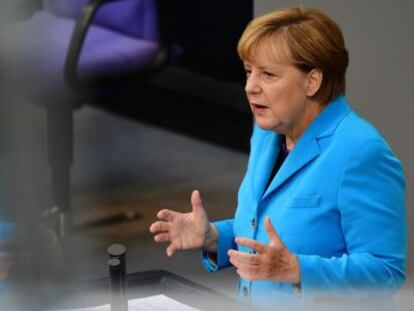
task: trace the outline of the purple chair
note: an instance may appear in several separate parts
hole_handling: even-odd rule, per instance
[[[14,57],[20,69],[24,89],[30,96],[47,108],[48,157],[52,172],[52,208],[47,211],[47,215],[58,215],[58,234],[63,237],[72,224],[70,201],[70,170],[73,160],[73,110],[88,99],[106,96],[118,92],[129,82],[144,78],[158,71],[169,62],[171,47],[169,36],[169,20],[168,1],[158,0],[43,0],[43,8],[35,12],[30,19],[14,24],[12,28],[13,36],[19,40]]]

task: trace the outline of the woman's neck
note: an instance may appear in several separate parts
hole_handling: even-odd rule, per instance
[[[290,151],[294,148],[297,142],[308,127],[313,121],[320,113],[324,109],[325,105],[314,102],[310,104],[309,109],[305,112],[303,117],[293,129],[285,134],[286,140],[286,148]]]

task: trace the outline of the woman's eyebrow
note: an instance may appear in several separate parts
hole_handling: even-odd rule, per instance
[[[264,71],[280,71],[280,68],[276,67],[278,66],[272,65],[273,66],[267,65],[267,66],[265,65],[263,66],[257,66],[258,69]]]

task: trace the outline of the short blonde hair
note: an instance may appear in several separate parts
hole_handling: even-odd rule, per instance
[[[349,60],[342,33],[338,25],[319,9],[307,9],[300,7],[294,7],[277,10],[252,20],[248,25],[240,38],[237,49],[240,57],[243,61],[251,60],[258,48],[265,44],[274,57],[292,64],[304,73],[316,68],[320,69],[323,74],[323,80],[320,88],[314,97],[326,104],[339,95],[345,95],[345,75]]]

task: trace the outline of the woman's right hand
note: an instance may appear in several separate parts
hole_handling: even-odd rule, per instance
[[[153,239],[157,242],[168,242],[170,243],[166,250],[167,256],[172,256],[176,250],[202,249],[211,252],[217,252],[217,244],[218,234],[214,225],[209,223],[205,210],[203,207],[201,197],[198,190],[193,190],[191,197],[192,212],[186,213],[181,213],[165,209],[158,212],[157,217],[159,219],[150,226],[150,232],[155,235]]]

